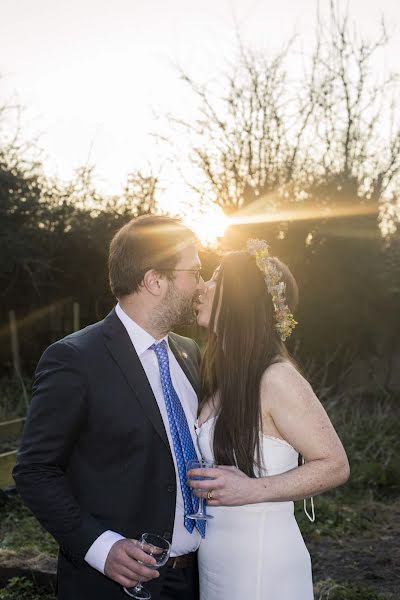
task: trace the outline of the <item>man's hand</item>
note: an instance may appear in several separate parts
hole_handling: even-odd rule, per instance
[[[217,468],[193,469],[188,472],[188,484],[194,491],[196,496],[206,498],[209,490],[212,495],[211,499],[207,499],[208,506],[235,506],[253,503],[258,501],[254,484],[254,480],[235,467],[231,466],[218,466]],[[212,479],[200,480],[193,480],[192,477],[204,477]]]
[[[125,587],[134,587],[139,581],[144,582],[159,577],[158,571],[147,567],[139,563],[139,560],[151,565],[156,565],[156,561],[142,550],[138,541],[133,539],[122,539],[113,544],[106,560],[104,569],[105,575],[121,585]]]

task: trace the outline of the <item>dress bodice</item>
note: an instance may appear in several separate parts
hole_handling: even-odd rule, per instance
[[[298,452],[288,443],[282,439],[260,433],[262,440],[261,448],[262,452],[263,468],[258,475],[261,476],[267,476],[280,474],[290,470],[298,466]],[[198,444],[202,457],[206,460],[214,461],[213,450],[213,436],[216,417],[211,417],[200,426],[197,420],[195,427],[198,439]]]

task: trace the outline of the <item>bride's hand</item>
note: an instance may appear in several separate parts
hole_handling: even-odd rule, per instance
[[[254,485],[254,480],[235,467],[222,465],[216,468],[192,470],[188,472],[188,484],[193,490],[196,496],[206,498],[208,506],[235,506],[252,503],[256,501]],[[204,480],[196,480],[190,479],[197,476],[211,478]]]

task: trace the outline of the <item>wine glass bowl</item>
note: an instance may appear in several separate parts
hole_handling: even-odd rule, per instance
[[[153,569],[157,569],[165,565],[169,557],[170,553],[170,543],[163,538],[154,534],[146,533],[141,536],[141,546],[142,550],[156,561],[156,564],[154,565],[142,562],[146,566]]]
[[[192,514],[187,514],[186,517],[190,519],[201,520],[209,520],[214,518],[213,516],[206,513],[205,500],[202,496],[198,498],[199,502],[198,507],[198,511]],[[202,460],[190,460],[187,464],[187,474],[190,470],[197,469],[202,469],[215,468],[216,464],[212,461]],[[213,480],[213,477],[199,476],[191,477],[191,479],[195,481],[206,480]],[[193,496],[195,496],[194,490],[192,489]]]
[[[143,533],[140,539],[140,546],[142,550],[156,561],[156,564],[150,564],[144,561],[137,560],[139,563],[151,569],[157,569],[165,565],[170,555],[171,546],[168,540],[156,534],[150,533]],[[130,588],[123,587],[123,589],[129,596],[138,600],[150,600],[151,596],[150,592],[144,588],[140,582],[134,587]]]

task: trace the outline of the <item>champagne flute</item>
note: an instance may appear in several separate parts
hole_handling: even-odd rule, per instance
[[[197,513],[186,515],[187,518],[198,520],[207,520],[212,519],[215,517],[206,513],[205,504],[205,499],[202,497],[198,498],[199,502]],[[211,461],[203,460],[190,460],[187,464],[187,472],[193,469],[198,469],[215,468],[215,463]],[[197,476],[192,478],[194,480],[214,480],[210,477],[201,476]],[[195,496],[193,488],[191,493]]]
[[[170,543],[164,538],[156,534],[148,533],[143,533],[140,539],[140,545],[143,551],[156,560],[156,564],[154,565],[139,560],[138,562],[151,569],[157,569],[166,564],[167,561],[170,555],[171,547]],[[136,586],[131,588],[123,588],[124,591],[131,597],[141,600],[150,600],[152,594],[142,586],[140,581]]]

